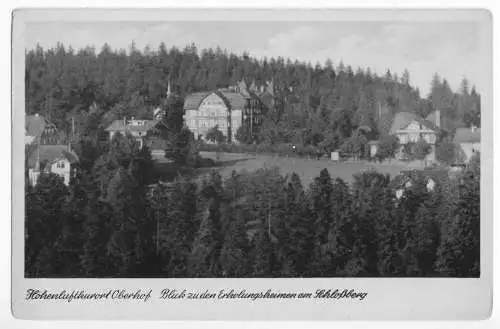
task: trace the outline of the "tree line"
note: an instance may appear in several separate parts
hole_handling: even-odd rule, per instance
[[[26,114],[40,113],[57,125],[64,140],[74,120],[78,136],[85,135],[84,124],[92,119],[96,129],[106,127],[111,121],[125,116],[146,119],[152,118],[152,108],[161,107],[168,113],[173,108],[166,105],[167,87],[171,81],[181,111],[184,98],[192,92],[212,90],[234,84],[243,79],[258,86],[265,85],[267,81],[274,81],[276,105],[269,109],[257,134],[249,136],[249,131],[240,131],[237,138],[243,142],[270,145],[285,143],[331,151],[350,145],[353,140],[358,141],[357,132],[363,131],[367,139],[383,139],[388,133],[395,113],[403,111],[412,112],[424,117],[435,110],[440,110],[442,115],[441,123],[452,133],[456,127],[476,125],[480,126],[480,96],[465,77],[458,91],[453,91],[447,80],[436,74],[432,77],[429,95],[421,95],[419,89],[411,85],[410,73],[406,70],[400,75],[390,70],[379,76],[369,68],[354,68],[341,62],[335,67],[330,59],[314,65],[281,57],[258,59],[246,53],[239,55],[217,48],[199,49],[193,44],[181,49],[161,43],[157,49],[146,48],[141,51],[133,43],[128,50],[113,50],[107,43],[98,51],[92,47],[75,50],[60,44],[50,49],[36,48],[26,52]],[[174,115],[177,125],[182,125],[182,116]]]
[[[277,168],[235,173],[223,179],[216,171],[198,179],[182,176],[170,183],[150,185],[151,155],[147,149],[139,149],[133,138],[118,135],[107,146],[89,141],[80,141],[77,151],[81,159],[78,173],[67,187],[55,174],[41,174],[37,186],[26,186],[25,273],[27,277],[367,277],[478,277],[480,273],[479,225],[480,219],[480,182],[479,157],[474,158],[470,166],[455,178],[438,184],[433,191],[428,191],[424,177],[416,177],[414,183],[400,199],[396,198],[388,175],[369,171],[356,174],[349,185],[339,178],[333,179],[324,168],[309,186],[303,186],[298,174],[282,175]]]

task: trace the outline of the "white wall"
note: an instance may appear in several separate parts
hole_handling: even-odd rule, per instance
[[[466,158],[467,162],[468,161],[478,152],[480,152],[480,143],[461,143],[460,145],[465,154]]]
[[[414,121],[408,125],[403,129],[398,130],[396,134],[399,139],[401,144],[406,144],[409,142],[418,142],[421,137],[429,144],[435,144],[436,140],[436,135],[434,131],[422,125],[418,121]]]
[[[200,135],[204,136],[209,130],[217,125],[226,137],[227,136],[228,122],[227,123],[228,113],[228,109],[222,99],[217,94],[211,94],[204,99],[198,109],[199,110],[190,110],[186,111],[185,118],[188,128],[195,133],[195,139]]]
[[[60,159],[52,163],[50,170],[51,172],[63,177],[65,185],[69,185],[71,168],[71,163],[66,159]]]

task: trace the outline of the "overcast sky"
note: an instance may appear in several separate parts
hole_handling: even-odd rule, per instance
[[[200,48],[219,46],[240,55],[244,50],[255,56],[282,57],[307,61],[324,63],[327,58],[331,58],[335,66],[341,60],[355,69],[368,67],[379,74],[384,74],[387,69],[400,75],[406,67],[410,72],[410,83],[420,88],[423,97],[428,91],[433,72],[437,72],[448,81],[454,90],[458,89],[461,79],[465,76],[481,93],[481,74],[476,65],[483,59],[479,45],[480,24],[471,22],[429,22],[407,23],[353,22],[204,22],[121,22],[105,23],[101,22],[81,23],[31,23],[26,26],[26,48],[31,49],[38,43],[45,48],[53,46],[59,41],[76,49],[92,44],[99,50],[106,41],[113,48],[128,48],[133,40],[141,50],[147,45],[156,49],[162,40],[169,47],[174,45],[181,48],[193,42]]]

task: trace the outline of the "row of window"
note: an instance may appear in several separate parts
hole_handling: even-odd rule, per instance
[[[217,125],[221,128],[226,128],[227,126],[227,121],[225,120],[202,119],[191,119],[193,120],[188,120],[187,124],[189,128],[204,127],[213,127]],[[233,127],[238,125],[238,120],[233,120],[232,123]]]
[[[207,116],[211,117],[220,116],[225,116],[228,114],[226,110],[224,109],[214,109],[206,110],[200,109],[199,116]]]
[[[405,144],[409,142],[418,142],[419,139],[423,138],[427,143],[434,144],[435,142],[435,135],[429,134],[399,134],[399,139],[401,144]]]

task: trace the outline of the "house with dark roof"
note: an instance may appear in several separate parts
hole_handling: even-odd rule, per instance
[[[53,173],[62,177],[65,184],[69,185],[70,180],[76,169],[76,165],[79,161],[78,157],[67,145],[45,145],[36,143],[25,146],[26,165],[28,172],[28,178],[31,185],[36,186],[40,173]]]
[[[480,153],[481,133],[481,129],[474,126],[470,128],[458,128],[455,132],[454,140],[455,144],[461,148],[465,155],[467,163],[475,154]]]
[[[440,112],[439,110],[434,113],[432,113],[425,119],[414,113],[406,112],[400,112],[395,115],[390,131],[390,134],[398,137],[400,145],[404,146],[409,143],[415,143],[422,139],[431,145],[432,149],[427,160],[433,161],[435,158],[435,146],[442,132],[440,125]]]
[[[410,142],[417,142],[421,139],[423,139],[428,143],[432,145],[436,143],[440,128],[439,114],[434,116],[435,120],[434,123],[413,113],[407,112],[400,112],[395,115],[390,131],[390,134],[397,136],[399,138],[400,144],[406,144]]]
[[[146,145],[150,147],[154,144],[155,146],[158,139],[155,132],[163,127],[162,120],[158,119],[150,120],[136,120],[133,116],[130,120],[126,118],[119,120],[115,120],[105,129],[109,135],[109,139],[112,140],[115,135],[118,134],[126,135],[129,134],[135,138],[138,141],[140,149],[141,148]]]
[[[236,86],[210,91],[193,93],[187,96],[184,103],[184,120],[186,125],[194,134],[195,138],[204,138],[209,130],[216,126],[223,132],[229,142],[234,141],[238,130],[243,124],[249,130],[252,137],[258,131],[265,111],[274,105],[274,92],[272,82],[268,83],[267,89],[262,88],[258,89],[254,82],[250,88],[243,79]]]
[[[48,120],[39,114],[33,115],[25,115],[25,144],[28,144],[36,142],[38,143],[45,144],[50,143],[55,136],[56,136],[57,130],[56,126]]]

